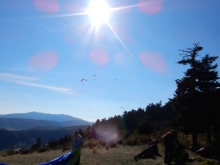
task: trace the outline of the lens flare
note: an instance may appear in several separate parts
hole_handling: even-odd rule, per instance
[[[95,48],[97,49],[93,49],[90,53],[90,57],[92,61],[96,64],[100,66],[103,66],[107,63],[109,59],[107,50],[106,50],[102,48]]]
[[[119,139],[120,138],[118,134],[118,130],[116,126],[114,125],[106,125],[104,126],[100,125],[96,127],[95,130],[94,129],[96,135],[98,139],[108,143],[109,144],[115,142],[117,142]]]
[[[52,69],[54,67],[55,67],[58,62],[58,55],[56,51],[45,51],[47,52],[42,52],[38,53],[31,57],[30,62],[29,60],[29,64],[31,68],[43,71],[48,71]]]
[[[60,8],[58,0],[33,0],[35,7],[39,10],[49,14],[53,14],[59,11]]]
[[[139,0],[138,5],[140,13],[141,12],[146,14],[151,15],[155,14],[161,11],[162,9],[162,0]]]
[[[144,52],[139,55],[140,60],[144,66],[155,72],[160,73],[165,73],[169,71],[168,66],[165,60],[162,55],[161,55],[157,53],[148,52]]]

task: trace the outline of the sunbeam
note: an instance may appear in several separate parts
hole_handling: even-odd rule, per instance
[[[77,65],[75,70],[73,74],[77,73],[79,68],[81,67],[78,67],[82,64],[81,63],[83,60],[85,53],[90,42],[92,37],[93,36],[89,35],[93,33],[91,32],[95,29],[90,25],[88,30],[83,40],[82,48],[81,46],[79,49],[80,50],[79,53],[81,54],[80,59],[78,65]]]
[[[115,31],[114,30],[109,23],[106,23],[110,29],[116,37],[118,40],[122,45],[127,52],[133,60],[135,62],[139,68],[145,75],[155,88],[156,90],[157,88],[157,90],[161,95],[162,97],[163,95],[160,90],[157,86],[153,81],[147,74],[140,65],[135,59],[132,54],[126,46],[122,41]]]
[[[115,36],[122,45],[127,52],[136,63],[138,64],[134,58],[132,54],[125,45],[117,34],[108,22],[106,22],[106,23]]]
[[[147,6],[159,3],[166,1],[169,1],[167,0],[152,0],[154,1],[150,0],[152,1],[143,2],[136,4],[124,6],[120,7],[112,8],[112,12],[120,10],[128,9],[133,8]]]
[[[8,19],[10,18],[3,20],[0,21],[13,21],[18,20],[22,21],[23,19],[23,21],[34,20],[51,19],[62,18],[66,17],[70,17],[79,16],[88,15],[88,12],[81,12],[79,13],[63,14],[58,14],[43,16],[33,17],[35,16],[31,17],[25,17],[13,19]]]

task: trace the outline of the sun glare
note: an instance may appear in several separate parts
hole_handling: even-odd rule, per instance
[[[91,0],[89,5],[88,12],[90,17],[93,24],[95,24],[95,26],[99,26],[104,23],[107,22],[110,16],[111,11],[109,6],[107,2],[105,1],[107,0]]]

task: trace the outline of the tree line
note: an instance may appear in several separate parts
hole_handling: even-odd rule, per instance
[[[186,134],[192,134],[192,145],[198,146],[197,137],[197,133],[202,133],[207,134],[207,143],[210,143],[212,137],[216,142],[220,142],[220,88],[219,77],[217,69],[217,63],[214,64],[215,60],[219,57],[206,54],[199,59],[199,53],[203,48],[197,42],[192,48],[188,48],[185,50],[180,50],[182,59],[177,64],[188,66],[182,78],[175,80],[177,86],[172,98],[169,98],[169,101],[162,106],[161,102],[155,104],[151,102],[144,110],[143,108],[133,109],[130,111],[124,111],[122,115],[101,119],[103,120],[98,119],[93,125],[88,127],[87,132],[89,138],[101,139],[115,131],[119,132],[124,132],[124,138],[134,134],[143,134],[147,135],[167,127],[176,129]]]

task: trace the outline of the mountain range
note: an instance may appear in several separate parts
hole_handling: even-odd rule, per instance
[[[73,117],[69,115],[59,114],[49,114],[37,112],[29,112],[27,113],[16,113],[12,114],[0,115],[0,127],[1,129],[16,130],[28,129],[32,128],[43,127],[65,127],[81,125],[90,125],[93,123],[79,118]]]

